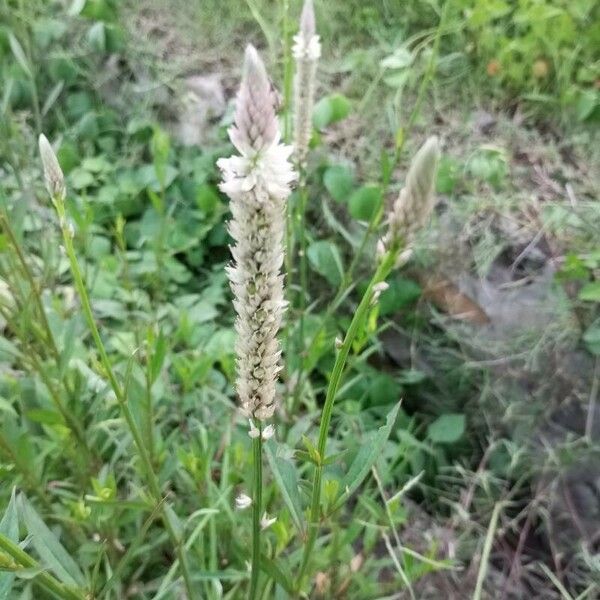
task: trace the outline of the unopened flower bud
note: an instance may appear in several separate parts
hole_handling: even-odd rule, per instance
[[[252,503],[252,499],[247,495],[243,493],[242,493],[237,497],[236,498],[235,502],[237,510],[244,510],[248,508]]]
[[[277,518],[278,517],[275,517],[269,518],[266,512],[264,512],[260,522],[261,528],[263,530],[267,529],[269,527],[274,523],[276,522]]]
[[[249,419],[249,422],[250,426],[248,434],[250,438],[254,439],[259,437],[260,433],[259,429],[255,426],[251,419]]]
[[[266,441],[273,437],[275,433],[275,429],[273,425],[271,424],[270,424],[264,428],[262,432],[262,440]]]
[[[66,193],[64,175],[54,151],[48,140],[44,134],[40,134],[38,142],[44,173],[47,190],[53,200],[64,200]]]

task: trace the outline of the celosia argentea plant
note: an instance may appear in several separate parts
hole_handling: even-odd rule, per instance
[[[228,133],[239,154],[218,162],[224,176],[220,189],[229,196],[232,215],[229,229],[235,244],[232,248],[234,263],[228,270],[237,316],[237,392],[243,414],[249,419],[253,450],[253,488],[250,495],[244,492],[237,497],[236,505],[240,510],[252,506],[252,548],[250,598],[257,598],[261,570],[268,576],[278,575],[278,582],[291,594],[302,594],[306,588],[312,555],[322,521],[322,483],[324,468],[330,461],[326,453],[332,412],[351,347],[369,312],[387,286],[385,280],[394,268],[407,261],[414,232],[426,223],[434,205],[433,189],[439,152],[437,138],[431,137],[418,152],[408,173],[406,183],[387,218],[387,232],[377,245],[378,255],[376,270],[360,301],[344,337],[339,341],[337,355],[330,376],[319,424],[318,443],[314,445],[307,441],[307,457],[314,466],[307,525],[298,522],[303,547],[295,578],[285,575],[289,569],[272,563],[260,541],[261,530],[274,522],[263,510],[262,443],[274,435],[273,423],[264,424],[276,414],[277,379],[282,366],[277,336],[285,306],[282,273],[286,201],[297,176],[289,161],[293,148],[280,143],[280,134],[275,111],[275,100],[265,68],[253,47],[247,47],[242,79],[236,102],[235,123]],[[303,173],[311,132],[311,115],[314,98],[316,62],[320,54],[320,43],[315,31],[315,19],[311,0],[307,0],[302,13],[300,30],[295,39],[296,75],[294,101],[294,153],[298,169]],[[336,502],[342,506],[369,471],[371,464],[362,466],[354,476]],[[298,499],[289,496],[300,492],[283,483],[283,474],[276,469],[275,475],[292,511],[299,521]],[[308,194],[304,175],[300,183],[305,202]],[[397,408],[388,417],[387,435],[396,414]],[[272,458],[269,463],[276,468],[277,462]],[[302,218],[306,208],[302,202]]]

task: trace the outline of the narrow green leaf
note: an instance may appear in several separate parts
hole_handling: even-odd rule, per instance
[[[38,553],[43,564],[54,572],[60,581],[66,584],[84,587],[85,579],[77,564],[67,552],[53,532],[47,527],[35,510],[27,500],[24,495],[20,495],[19,500],[21,516],[31,540],[32,545]]]
[[[10,31],[8,35],[9,39],[9,44],[12,52],[14,56],[18,63],[28,76],[32,78],[32,73],[28,62],[23,49],[20,43],[11,31]]]
[[[400,403],[397,403],[388,414],[386,418],[386,423],[381,427],[367,440],[362,444],[353,462],[345,476],[341,482],[340,487],[343,491],[336,504],[336,508],[342,505],[356,490],[362,483],[370,472],[371,468],[378,458],[389,437],[400,407]]]
[[[271,442],[265,444],[265,452],[274,478],[278,486],[295,524],[299,531],[303,531],[305,527],[304,525],[298,485],[298,477],[296,468],[292,461],[276,455],[274,449],[276,445]]]
[[[156,339],[150,363],[150,377],[151,383],[154,383],[159,375],[163,365],[167,349],[167,344],[165,336],[164,337],[161,331]]]
[[[16,507],[16,503],[15,488],[13,488],[11,498],[0,523],[0,532],[12,541],[18,543],[18,517]],[[8,572],[0,572],[0,600],[9,600],[11,591],[15,577],[14,573]]]
[[[292,595],[295,593],[292,582],[292,578],[290,574],[283,571],[281,565],[277,563],[266,555],[261,555],[260,564],[262,570],[268,575],[289,594]]]

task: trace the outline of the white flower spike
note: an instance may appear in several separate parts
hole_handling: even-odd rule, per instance
[[[312,131],[312,115],[314,103],[317,65],[321,52],[321,47],[319,37],[316,32],[314,9],[312,0],[305,0],[300,20],[300,30],[294,37],[294,44],[292,50],[296,66],[296,71],[294,83],[294,143],[296,160],[301,164],[305,162]]]
[[[384,248],[387,248],[396,241],[401,240],[409,246],[417,230],[423,227],[427,222],[435,205],[435,196],[434,191],[436,171],[440,153],[438,140],[436,136],[431,136],[418,151],[411,163],[406,179],[405,185],[394,204],[388,219],[388,231],[383,241]]]
[[[282,267],[283,261],[283,240],[285,228],[285,202],[291,191],[290,185],[297,178],[289,159],[293,148],[280,143],[279,125],[275,112],[275,97],[264,66],[255,49],[249,45],[246,51],[241,86],[237,97],[234,124],[229,131],[229,137],[240,154],[217,161],[223,177],[220,189],[229,196],[232,218],[229,224],[229,231],[236,244],[231,248],[234,264],[227,269],[233,293],[236,312],[237,391],[243,411],[248,418],[263,421],[271,417],[275,411],[276,383],[280,369],[280,347],[277,337],[286,303],[284,299]]]

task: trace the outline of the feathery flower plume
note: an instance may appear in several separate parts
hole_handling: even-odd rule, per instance
[[[321,53],[319,37],[316,33],[313,0],[305,0],[300,21],[300,28],[298,34],[294,36],[294,44],[292,50],[296,63],[296,71],[294,83],[294,141],[295,153],[298,163],[302,164],[306,158],[312,130],[312,114],[314,102],[317,63]]]
[[[439,155],[439,144],[436,136],[431,136],[423,145],[412,160],[406,179],[405,185],[394,204],[388,219],[388,230],[382,242],[378,243],[378,253],[380,254],[388,249],[393,243],[402,240],[408,247],[417,231],[426,224],[435,205],[434,185]],[[402,258],[406,258],[404,252]]]
[[[53,148],[44,134],[40,134],[38,141],[39,149],[43,167],[46,185],[48,192],[52,199],[57,199],[64,200],[66,193],[66,189],[63,172],[61,168]]]
[[[264,66],[255,49],[249,45],[246,50],[241,86],[237,97],[234,124],[229,131],[229,137],[240,154],[217,161],[222,173],[221,190],[229,196],[232,218],[229,224],[229,231],[236,244],[231,248],[234,264],[227,269],[233,293],[236,312],[237,391],[245,416],[261,421],[271,417],[275,411],[276,383],[280,369],[280,349],[277,337],[285,307],[282,273],[285,202],[291,191],[290,186],[296,175],[289,160],[293,148],[280,143],[280,133],[275,111],[275,97]],[[255,435],[255,428],[251,428],[250,435]]]

